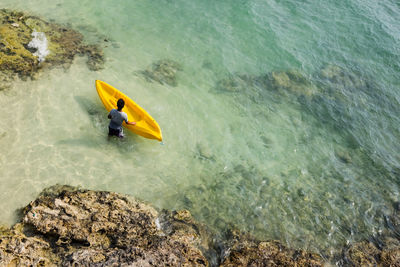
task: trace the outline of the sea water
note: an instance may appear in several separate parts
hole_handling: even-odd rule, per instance
[[[399,200],[400,170],[399,91],[400,71],[400,5],[395,0],[373,1],[276,1],[270,0],[228,1],[163,0],[149,1],[107,1],[1,0],[0,8],[20,10],[69,26],[81,32],[87,42],[104,45],[106,62],[103,71],[89,71],[85,58],[77,57],[69,69],[55,68],[43,73],[34,81],[16,81],[10,89],[0,92],[0,177],[1,189],[0,201],[1,223],[12,225],[17,218],[16,211],[34,199],[43,188],[59,183],[97,190],[109,190],[131,195],[151,203],[159,208],[190,210],[194,217],[217,231],[232,227],[249,232],[261,239],[278,239],[292,247],[306,248],[327,255],[341,249],[343,245],[385,232],[385,216],[391,215],[393,203]],[[107,113],[98,98],[94,84],[95,79],[106,81],[125,93],[145,109],[158,121],[163,133],[163,144],[127,132],[124,140],[107,140]],[[296,70],[310,81],[316,93],[307,94],[250,86],[245,80],[257,80],[269,73]],[[142,75],[153,63],[164,59],[173,60],[181,65],[182,70],[177,72],[177,87],[152,81]],[[338,82],[321,78],[321,72],[340,67],[342,80]],[[237,90],[221,90],[221,81],[229,79],[245,84]]]

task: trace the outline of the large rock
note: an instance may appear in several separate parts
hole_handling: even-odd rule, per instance
[[[158,212],[150,206],[131,198],[115,193],[84,190],[78,190],[68,187],[58,187],[46,191],[24,209],[24,216],[21,228],[32,228],[29,235],[25,235],[22,231],[5,230],[0,233],[0,266],[14,264],[21,266],[35,265],[41,264],[45,266],[57,265],[66,266],[86,266],[94,263],[98,266],[166,266],[208,266],[208,262],[199,249],[199,228],[194,228],[190,213],[182,211],[175,216],[164,215],[159,218]],[[180,222],[178,228],[175,221]]]

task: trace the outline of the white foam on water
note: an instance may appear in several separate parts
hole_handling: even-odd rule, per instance
[[[29,43],[28,46],[30,48],[34,48],[38,50],[32,54],[38,57],[38,59],[39,63],[44,61],[46,56],[51,52],[48,49],[48,42],[46,36],[43,32],[37,32],[35,29],[32,34],[33,38]]]

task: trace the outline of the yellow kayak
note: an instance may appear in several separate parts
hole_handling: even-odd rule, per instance
[[[125,101],[125,105],[122,111],[126,113],[129,121],[135,121],[137,125],[128,125],[123,121],[123,126],[135,133],[146,138],[162,141],[162,135],[161,130],[158,124],[147,112],[128,97],[112,86],[100,80],[96,80],[96,89],[101,100],[108,112],[112,109],[117,109],[117,101],[121,98]]]

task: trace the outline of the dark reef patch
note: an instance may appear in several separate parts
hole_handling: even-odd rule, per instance
[[[178,85],[177,80],[177,72],[182,70],[182,66],[177,62],[169,59],[164,59],[158,61],[154,63],[149,67],[145,70],[140,72],[148,81],[153,81],[157,82],[161,84],[167,84],[171,86],[175,87]]]

